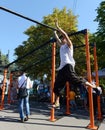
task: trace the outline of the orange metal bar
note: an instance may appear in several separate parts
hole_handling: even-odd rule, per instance
[[[52,74],[51,87],[52,90],[51,95],[51,103],[52,105],[55,101],[55,96],[53,91],[55,79],[55,63],[56,49],[56,43],[53,43],[52,46]],[[54,115],[56,114],[54,114],[55,112],[54,108],[51,108],[51,114],[50,121],[55,121],[56,120]]]
[[[69,94],[70,90],[69,86],[69,82],[66,82],[66,115],[69,115],[70,113],[70,105]]]
[[[7,67],[5,70],[4,68],[4,76],[3,83],[2,90],[1,103],[0,109],[1,111],[4,107],[4,100],[5,94],[6,82],[7,71]]]
[[[91,129],[97,129],[97,126],[94,125],[94,117],[93,104],[93,99],[92,92],[92,88],[89,87],[89,102],[90,116],[90,123],[87,127]],[[86,55],[87,69],[87,77],[89,82],[91,82],[91,73],[90,60],[90,54],[89,47],[88,36],[87,29],[86,31],[85,37],[86,49]]]
[[[12,103],[11,102],[10,94],[11,92],[10,93],[12,82],[13,73],[10,73],[10,80],[8,92],[8,104]]]
[[[96,81],[96,86],[99,86],[99,82],[98,71],[98,66],[97,59],[96,48],[96,44],[94,44],[94,63],[95,71],[96,77],[95,75]],[[97,99],[98,109],[98,119],[101,120],[102,120],[101,106],[101,99],[99,95]]]
[[[96,74],[95,72],[96,76],[96,85],[99,86],[98,71],[98,66],[97,61],[96,48],[96,44],[94,44],[94,49],[93,47],[94,51],[94,64],[95,70]]]

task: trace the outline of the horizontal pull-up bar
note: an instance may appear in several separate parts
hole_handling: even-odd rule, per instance
[[[48,60],[49,58],[50,60],[52,56],[51,55],[43,59],[41,59],[41,60],[29,65],[24,68],[24,70],[28,69],[29,68],[37,65]]]
[[[30,18],[27,17],[15,12],[0,6],[0,9],[10,13],[17,16],[30,21],[38,24],[47,28],[58,31],[57,29],[47,25],[39,22]],[[67,34],[70,36],[75,35],[82,33],[82,34],[86,34],[87,30],[86,32],[86,29],[76,32]]]
[[[84,36],[87,32],[87,29],[83,29],[85,30],[81,30],[76,32],[68,33],[68,36],[75,36],[79,34],[84,34]],[[59,37],[62,38],[62,35]]]
[[[43,47],[52,41],[53,40],[50,40],[48,41],[43,44],[38,46],[31,51],[26,53],[26,54],[20,57],[7,65],[6,64],[6,68],[7,68],[14,63],[19,62],[17,61],[21,60],[27,56],[30,55],[39,49]]]
[[[55,40],[57,39],[53,38],[43,44],[35,48],[29,52],[22,56],[12,62],[5,66],[7,68],[14,63],[19,62],[17,61],[21,60],[27,56],[33,53],[39,49],[43,47],[49,43],[52,43],[57,41]],[[76,32],[72,33],[69,33],[69,36],[77,35],[81,33],[84,34],[85,34],[86,30],[86,29]],[[62,37],[62,36],[61,35],[61,37]],[[84,45],[83,44],[83,46],[84,46]],[[76,46],[76,48],[77,48],[77,47]]]
[[[87,33],[87,29],[83,29],[85,30],[81,30],[77,32],[69,33],[67,34],[70,36],[81,34],[85,34],[84,35]]]
[[[57,29],[52,27],[45,24],[43,24],[37,21],[27,17],[15,12],[10,10],[3,7],[0,7],[0,9],[10,13],[17,16],[30,21],[38,24],[45,27],[53,30],[57,30]]]

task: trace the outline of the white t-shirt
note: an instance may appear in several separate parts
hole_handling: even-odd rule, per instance
[[[31,81],[30,78],[25,76],[25,74],[24,74],[18,78],[18,86],[20,89],[21,85],[22,85],[22,87],[26,87],[28,89],[32,88],[32,82]],[[24,84],[23,83],[24,83]],[[23,84],[23,85],[22,84]]]
[[[60,58],[61,62],[60,60],[60,65],[58,69],[60,70],[61,69],[67,64],[71,64],[74,68],[75,64],[75,61],[73,57],[73,46],[69,47],[68,46],[67,44],[63,44],[65,45],[61,45],[60,50]]]

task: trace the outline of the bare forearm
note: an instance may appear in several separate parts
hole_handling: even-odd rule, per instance
[[[59,27],[58,22],[57,18],[56,20],[55,18],[55,24],[58,30],[61,34],[67,41],[68,46],[70,47],[72,44],[71,40],[69,39],[68,35],[63,29]]]
[[[55,30],[54,33],[54,34],[58,44],[61,45],[61,41],[58,36]]]
[[[64,36],[66,36],[66,33],[61,27],[57,26],[58,31]]]

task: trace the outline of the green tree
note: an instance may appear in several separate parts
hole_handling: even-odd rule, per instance
[[[105,68],[105,59],[104,61],[105,57],[104,59],[105,55],[105,1],[101,2],[99,6],[96,10],[97,11],[97,15],[95,21],[98,22],[98,27],[96,33],[92,34],[90,37],[91,44],[92,43],[96,43],[97,51],[98,64],[98,68],[100,69]],[[100,84],[105,85],[105,82],[103,78],[100,78]]]
[[[36,78],[39,76],[44,76],[42,75],[47,74],[50,79],[51,73],[51,58],[47,59],[48,60],[43,60],[43,59],[51,56],[52,49],[51,48],[52,46],[50,42],[49,44],[40,49],[39,49],[30,55],[26,57],[21,60],[19,60],[17,64],[18,64],[19,68],[27,68],[28,73],[33,77]],[[27,41],[25,41],[19,46],[15,49],[15,54],[17,57],[17,58],[21,57],[40,45],[41,45],[47,41],[49,41],[54,35],[53,31],[49,29],[39,25],[35,25],[37,26],[32,26],[29,28],[24,32],[28,37]],[[53,13],[49,15],[44,17],[42,23],[53,27],[55,28],[54,19],[57,18],[58,18],[59,24],[66,32],[76,32],[78,31],[77,24],[77,16],[74,16],[71,10],[68,10],[67,12],[66,8],[64,8],[61,10],[55,8],[53,11]],[[86,52],[85,51],[81,51],[77,50],[77,51],[75,54],[75,56],[78,60],[80,63],[80,57],[79,57],[81,54],[81,58],[83,61],[84,64],[84,56],[86,55],[82,54]],[[83,43],[83,35],[80,35],[77,39],[76,37],[71,37],[71,38],[73,42],[76,46],[81,44],[78,40],[78,38],[79,38]],[[59,61],[59,57],[57,57],[56,62],[56,68],[58,67]],[[76,67],[79,68],[76,70],[80,70],[78,69],[80,68],[84,69],[83,68],[84,65]],[[58,52],[58,45],[57,47],[57,54]]]
[[[5,67],[7,67],[7,66],[10,62],[8,56],[8,54],[5,55],[3,54],[2,53],[0,50],[0,74],[3,74],[4,72]],[[16,69],[16,65],[15,64],[11,64],[13,65],[9,66],[7,76],[8,79],[9,77],[9,73],[13,70],[14,70],[15,67]]]
[[[104,61],[105,57],[104,59],[105,55],[105,1],[104,1],[102,2],[101,2],[99,6],[96,11],[97,11],[97,15],[98,14],[95,20],[96,21],[98,22],[98,27],[97,31],[94,35],[94,41],[95,41],[97,46],[97,50],[98,60],[99,68],[104,68],[105,66],[105,59]]]
[[[3,74],[4,69],[7,64],[9,63],[8,56],[3,54],[2,53],[0,50],[0,74]]]

